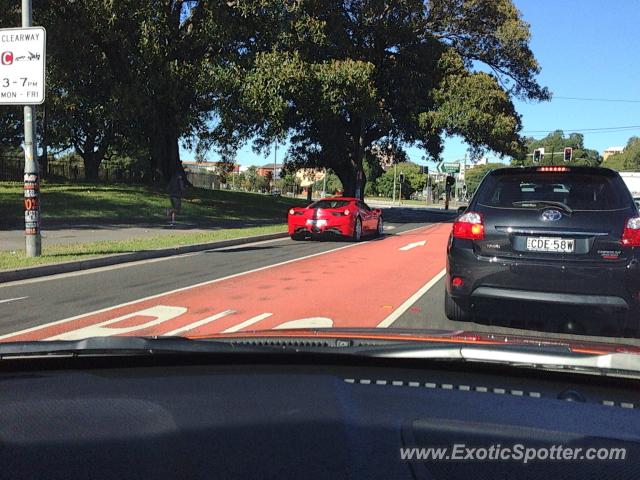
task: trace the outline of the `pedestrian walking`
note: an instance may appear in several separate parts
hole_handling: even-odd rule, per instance
[[[171,225],[174,225],[176,216],[181,210],[182,199],[186,191],[186,183],[183,172],[175,171],[170,180],[167,188],[171,206],[167,211],[167,215],[170,219]]]

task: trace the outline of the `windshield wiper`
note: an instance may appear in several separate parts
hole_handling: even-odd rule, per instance
[[[324,337],[320,346],[315,338],[307,342],[293,335],[284,337],[234,337],[196,340],[180,337],[96,337],[72,341],[44,341],[0,343],[0,359],[57,358],[87,356],[143,356],[199,354],[238,354],[243,355],[260,354],[314,354],[345,355],[368,358],[411,359],[491,363],[530,368],[588,373],[615,376],[640,377],[640,354],[623,352],[596,354],[578,353],[563,345],[508,345],[462,344],[452,341],[429,342],[414,340],[365,340]]]
[[[597,354],[576,353],[565,347],[550,347],[540,348],[528,346],[510,345],[464,345],[455,347],[448,346],[440,348],[410,348],[388,352],[380,351],[375,356],[385,358],[441,359],[488,363],[504,364],[517,367],[523,367],[559,371],[569,370],[573,372],[590,373],[613,376],[629,376],[640,377],[640,354],[622,352]]]
[[[520,206],[524,207],[531,206],[535,208],[550,206],[557,207],[563,210],[568,214],[572,214],[573,210],[566,204],[562,202],[545,200],[533,200],[531,201],[522,201],[512,202],[512,206]]]

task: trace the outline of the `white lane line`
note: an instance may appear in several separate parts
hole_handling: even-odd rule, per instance
[[[272,313],[263,313],[231,327],[222,331],[221,333],[231,333],[236,332],[240,330],[256,323],[269,317],[273,315]]]
[[[398,249],[401,251],[407,251],[417,247],[423,246],[426,244],[426,240],[422,240],[424,241],[421,241],[410,243]]]
[[[128,306],[137,303],[146,301],[212,284],[280,266],[323,255],[333,252],[362,245],[369,243],[367,240],[362,242],[354,243],[333,249],[304,256],[242,272],[195,284],[137,299],[120,304],[111,306],[49,323],[0,336],[0,340],[17,335],[28,333],[49,327],[58,325],[89,316]]]
[[[443,278],[446,273],[446,267],[409,298],[386,318],[376,326],[379,328],[387,328],[412,306],[414,303]]]
[[[0,304],[25,299],[29,298],[28,296],[24,296],[22,297],[18,297],[6,299],[0,300]]]
[[[179,258],[184,258],[202,254],[207,252],[216,251],[224,251],[230,249],[265,244],[269,243],[289,241],[289,237],[277,239],[267,240],[249,243],[236,246],[215,248],[195,252],[191,252],[163,257],[129,262],[77,271],[51,275],[29,279],[0,283],[0,288],[23,285],[34,283],[57,280],[108,271],[132,267],[144,264],[148,264],[166,261]]]
[[[196,322],[191,323],[179,328],[163,334],[163,336],[174,336],[197,328],[229,315],[236,312],[233,310],[226,310],[222,312],[212,316],[206,318]]]
[[[94,315],[123,307],[173,294],[235,278],[257,272],[311,258],[327,254],[341,250],[351,248],[370,243],[370,241],[360,241],[362,242],[350,244],[333,249],[312,254],[242,272],[219,278],[187,286],[134,300],[120,304],[85,313],[48,323],[0,336],[0,340],[15,336],[24,334],[50,327],[62,324],[89,316]],[[400,235],[422,229],[429,230],[440,224],[436,223],[425,226],[425,225],[401,232],[396,235]]]

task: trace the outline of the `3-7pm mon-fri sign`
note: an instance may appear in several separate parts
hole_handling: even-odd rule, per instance
[[[45,97],[45,57],[46,33],[43,27],[30,27],[28,28],[20,28],[0,29],[0,104],[27,105],[43,104]]]

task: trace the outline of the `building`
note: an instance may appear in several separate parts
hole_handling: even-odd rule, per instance
[[[199,171],[215,172],[219,168],[229,169],[230,164],[223,162],[203,162],[199,163],[194,161],[182,161],[182,165],[186,170]],[[236,173],[240,173],[242,169],[239,164],[234,164],[230,172]]]
[[[274,178],[281,178],[282,170],[282,165],[278,165],[273,163],[270,163],[265,165],[257,167],[257,173],[259,176],[266,177],[270,174]]]
[[[604,161],[606,161],[608,157],[612,155],[617,153],[621,153],[624,149],[624,147],[618,146],[612,146],[614,147],[609,147],[603,151],[603,157]]]

